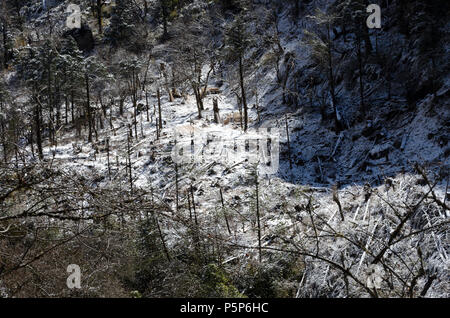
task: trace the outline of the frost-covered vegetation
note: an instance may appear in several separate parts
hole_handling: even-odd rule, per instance
[[[366,25],[366,0],[179,0],[51,1],[3,0],[0,9],[0,297],[449,297],[449,152],[449,41],[448,1],[376,1],[382,8],[382,29],[369,29]],[[203,161],[175,163],[173,156],[176,140],[175,128],[189,136],[206,129],[228,136],[258,128],[275,128],[281,133],[278,173],[266,175],[251,162],[210,157]],[[71,2],[80,6],[81,29],[68,29],[66,9]],[[70,263],[81,266],[81,288],[69,289],[66,283]]]

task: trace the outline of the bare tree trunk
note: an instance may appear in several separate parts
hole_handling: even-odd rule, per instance
[[[149,109],[148,94],[147,89],[145,89],[145,94],[146,104],[146,108],[147,122],[149,122],[150,121],[149,116]]]
[[[120,116],[124,116],[123,115],[124,106],[125,98],[121,96],[119,100],[119,112]]]
[[[69,95],[65,94],[65,125],[69,124],[68,123],[68,119],[69,105],[69,101],[68,96]]]
[[[175,181],[176,199],[176,210],[177,214],[179,210],[179,182],[178,169],[178,165],[179,164],[175,163]]]
[[[165,83],[165,85],[164,85],[166,89],[169,99],[170,102],[173,102],[174,100],[173,94],[169,84],[168,76],[165,70],[163,74],[164,75]]]
[[[259,102],[258,91],[256,88],[255,93],[255,102],[256,112],[257,110],[258,123],[260,123],[261,119],[259,106]]]
[[[211,73],[214,69],[214,65],[211,65],[211,66],[207,74],[204,87],[203,88],[201,94],[201,98],[203,99],[206,95],[209,79]]]
[[[361,37],[359,33],[357,36],[357,47],[358,53],[359,73],[359,78],[360,98],[360,108],[363,115],[364,117],[366,113],[366,110],[364,100],[364,93],[363,74],[363,64],[362,60],[361,43]]]
[[[156,115],[156,105],[153,105],[154,107],[155,122],[156,132],[156,139],[159,139],[160,134],[158,120],[157,122]]]
[[[167,39],[168,37],[168,32],[167,23],[168,25],[167,18],[167,9],[165,5],[163,5],[163,11],[162,16],[163,14],[163,39]]]
[[[214,123],[218,124],[220,122],[220,118],[219,111],[218,102],[217,98],[214,98],[213,101],[213,105],[214,119]]]
[[[148,13],[149,9],[148,10],[148,5],[147,0],[144,0],[144,17],[146,17]]]
[[[287,117],[287,113],[285,116],[285,122],[287,138],[288,151],[288,155],[290,167],[291,171],[292,169],[291,151],[290,142],[289,130]]]
[[[87,101],[86,102],[87,115],[89,132],[88,133],[88,141],[91,142],[92,142],[92,116],[90,102],[89,83],[89,77],[87,73],[85,73],[86,94]]]
[[[127,141],[127,153],[128,163],[129,177],[130,189],[130,193],[133,193],[133,186],[132,169],[131,159],[130,142],[130,138],[128,134]]]
[[[31,124],[30,129],[30,134],[29,138],[30,146],[32,154],[33,159],[35,158],[34,141],[34,137],[33,124]]]
[[[40,160],[42,160],[44,156],[43,155],[42,143],[41,126],[41,117],[40,115],[41,111],[40,106],[41,108],[39,101],[37,101],[37,105],[35,107],[35,116],[36,136],[36,142],[38,150],[38,155]]]
[[[2,25],[2,29],[3,47],[3,66],[5,69],[8,68],[9,56],[8,38],[7,35],[8,33],[6,20],[4,19],[3,18]]]
[[[144,138],[145,138],[143,127],[143,116],[141,111],[140,116],[140,121],[141,137]]]
[[[74,105],[74,92],[72,88],[71,93],[71,118],[73,124],[75,122]]]
[[[157,92],[158,106],[159,122],[159,130],[161,130],[163,126],[162,123],[162,117],[161,106],[160,89],[158,88]]]
[[[189,190],[186,191],[188,201],[188,205],[190,220],[192,223],[192,211],[191,207],[190,194]]]
[[[110,129],[113,129],[114,128],[112,122],[112,117],[113,107],[113,103],[110,104],[109,115],[109,123]],[[114,130],[114,134],[115,136],[115,132]]]
[[[195,204],[194,193],[192,183],[190,186],[190,190],[192,198],[192,206],[194,214],[195,225],[198,226],[198,221],[196,211]]]
[[[97,18],[98,28],[99,34],[102,34],[102,8],[103,4],[102,1],[104,0],[96,0],[96,4]]]
[[[6,136],[6,132],[5,125],[3,119],[0,119],[1,136],[2,142],[3,153],[4,161],[5,165],[7,162],[7,151]]]
[[[138,100],[137,93],[138,88],[137,79],[137,74],[136,76],[135,71],[134,68],[132,72],[131,83],[129,83],[129,87],[131,92],[131,96],[133,107],[134,124],[135,136],[136,140],[138,139],[137,128],[137,98]]]
[[[363,32],[363,33],[365,45],[365,52],[367,56],[372,53],[373,49],[373,47],[370,39],[369,28],[367,28],[363,20],[361,27]]]
[[[156,214],[154,214],[155,223],[157,227],[160,238],[162,242],[164,252],[166,256],[168,261],[170,262],[171,260],[170,255],[168,251],[164,237],[160,227],[159,222],[157,218]]]
[[[261,235],[261,226],[260,219],[259,200],[259,188],[258,173],[256,169],[255,173],[255,177],[256,181],[255,186],[256,184],[256,210],[257,218],[258,234],[258,238],[259,258],[260,263],[262,260],[262,254]]]
[[[244,112],[244,131],[247,131],[248,125],[248,108],[247,103],[245,90],[244,83],[243,67],[242,54],[239,58],[239,68],[240,84],[242,97],[242,101]]]
[[[192,84],[193,89],[195,97],[196,97],[196,101],[198,112],[198,118],[200,119],[202,118],[202,114],[203,106],[201,97],[199,91],[198,87],[194,84]]]
[[[222,207],[222,209],[226,223],[227,228],[228,232],[231,236],[231,233],[232,235],[229,223],[227,214],[225,210],[224,201],[223,197],[222,188],[219,188],[221,201]]]
[[[243,119],[242,121],[243,116],[241,115],[243,115],[242,104],[242,100],[238,94],[236,93],[237,100],[239,112],[240,114],[240,126],[242,130],[243,128]]]
[[[110,181],[111,179],[111,175],[110,158],[110,141],[109,136],[106,140],[107,159],[108,171],[108,175]]]

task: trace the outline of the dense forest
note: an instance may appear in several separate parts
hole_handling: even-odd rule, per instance
[[[449,1],[372,0],[0,0],[0,297],[214,297],[339,298],[380,297],[385,298],[450,297],[449,158],[450,150]]]

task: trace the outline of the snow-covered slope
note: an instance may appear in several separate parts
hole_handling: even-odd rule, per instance
[[[365,117],[359,116],[359,100],[354,51],[350,53],[354,38],[342,38],[340,26],[336,27],[334,36],[338,108],[345,129],[336,133],[333,122],[328,80],[312,60],[311,50],[305,43],[305,29],[315,28],[310,18],[317,7],[326,8],[335,1],[310,1],[297,19],[292,19],[289,5],[278,10],[276,22],[282,53],[278,76],[286,79],[286,89],[280,88],[275,67],[267,62],[270,46],[249,50],[245,57],[255,56],[244,77],[248,95],[250,128],[276,128],[280,133],[279,168],[275,174],[255,174],[254,166],[248,162],[227,162],[215,157],[200,163],[174,165],[175,130],[180,127],[213,130],[225,136],[243,132],[238,123],[213,123],[213,99],[217,100],[222,120],[239,111],[234,80],[226,81],[237,76],[229,65],[221,64],[209,78],[208,86],[220,89],[217,94],[205,95],[203,117],[199,119],[195,96],[191,90],[171,103],[164,90],[161,101],[163,128],[157,137],[157,94],[145,98],[141,91],[137,104],[150,104],[150,117],[143,109],[137,116],[135,135],[132,104],[127,98],[123,116],[115,108],[108,110],[111,124],[104,117],[104,129],[99,129],[94,141],[88,143],[85,129],[78,137],[74,127],[67,125],[58,132],[57,146],[44,142],[44,158],[56,168],[96,177],[92,189],[120,183],[126,189],[130,183],[127,161],[130,156],[132,188],[150,190],[153,198],[172,214],[160,219],[169,250],[181,244],[189,229],[176,220],[192,218],[192,206],[202,235],[209,240],[226,247],[221,264],[236,278],[261,257],[260,252],[264,249],[263,264],[270,266],[279,255],[292,255],[301,265],[301,276],[291,279],[288,296],[305,297],[317,296],[342,297],[379,296],[399,298],[401,289],[408,285],[415,296],[425,290],[427,296],[446,297],[450,296],[448,223],[449,137],[450,108],[448,100],[450,79],[446,74],[437,92],[427,92],[413,101],[405,97],[402,79],[405,68],[413,68],[420,56],[414,49],[404,48],[395,55],[388,98],[383,71],[375,57],[368,58],[365,68],[366,82],[364,87],[368,111]],[[370,35],[379,57],[389,55],[392,42],[409,43],[395,26]],[[161,56],[170,46],[161,44],[153,49]],[[263,13],[266,4],[257,3],[257,8]],[[309,85],[309,78],[317,78],[317,85]],[[287,91],[291,102],[282,101]],[[105,53],[98,48],[90,54]],[[106,141],[109,137],[110,148],[107,153]],[[375,276],[375,272],[384,279],[380,282]],[[389,281],[387,273],[396,277]],[[196,10],[195,1],[189,10]],[[425,172],[432,181],[428,180],[421,172]],[[149,85],[152,94],[156,87]],[[432,285],[425,289],[431,278]],[[133,126],[130,138],[129,125]],[[225,26],[231,21],[223,20]]]

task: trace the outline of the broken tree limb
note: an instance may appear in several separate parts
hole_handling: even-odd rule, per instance
[[[335,154],[343,138],[344,134],[343,130],[342,133],[341,131],[337,140],[336,144],[332,153],[330,156],[330,158],[334,158],[333,157]]]
[[[410,133],[405,133],[407,134],[403,135],[400,149],[403,151],[405,149],[408,138]]]
[[[339,211],[342,221],[346,220],[344,218],[344,216],[342,206],[339,199],[338,192],[337,184],[336,184],[334,185],[333,186],[333,200],[338,206]]]
[[[225,210],[223,195],[222,189],[221,187],[219,188],[221,201],[222,207],[223,212],[226,223],[227,229],[230,235],[232,234],[231,231],[228,219],[227,214]]]
[[[321,176],[321,181],[322,183],[324,179],[324,175],[323,173],[321,161],[318,155],[317,157],[318,163]]]

